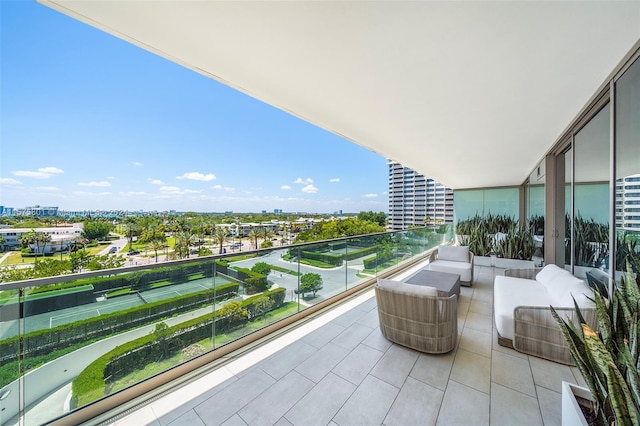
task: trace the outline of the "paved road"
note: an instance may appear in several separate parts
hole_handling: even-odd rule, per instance
[[[367,280],[356,276],[363,268],[361,260],[350,261],[346,266],[328,269],[315,267],[295,262],[290,262],[282,259],[282,255],[286,254],[286,250],[275,250],[267,255],[232,263],[235,265],[250,268],[258,262],[264,262],[274,265],[283,267],[291,270],[298,271],[302,274],[309,273],[317,273],[321,275],[323,279],[323,289],[318,292],[315,299],[308,294],[307,302],[316,303],[327,298],[335,295]],[[276,271],[272,271],[268,278],[272,282],[287,289],[287,300],[291,300],[292,294],[292,290],[298,289],[298,281],[299,277]]]

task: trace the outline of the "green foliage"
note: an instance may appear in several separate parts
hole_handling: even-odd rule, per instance
[[[386,226],[387,217],[386,213],[382,212],[376,212],[370,211],[366,212],[362,211],[357,215],[357,219],[363,221],[367,221],[378,224],[378,225],[383,227]]]
[[[90,341],[136,328],[143,325],[151,323],[159,319],[195,309],[201,306],[213,303],[213,294],[209,289],[195,293],[179,296],[169,300],[154,302],[120,311],[62,325],[49,329],[33,331],[24,335],[25,348],[31,357],[42,356],[64,349],[69,346],[86,344]],[[10,362],[15,358],[17,360],[19,340],[18,335],[0,341],[0,354],[10,354],[14,357],[6,358],[2,362]],[[230,283],[216,287],[216,300],[223,300],[237,294],[239,287],[237,283]],[[17,379],[17,370],[16,375],[9,381]],[[0,382],[0,387],[8,383]],[[51,357],[46,360],[56,359]]]
[[[202,246],[198,248],[198,256],[200,257],[209,256],[213,255],[213,254],[212,250],[206,247]]]
[[[298,292],[303,294],[305,293],[312,292],[315,298],[317,292],[323,288],[323,279],[319,274],[315,273],[306,273],[301,276],[300,280],[300,284]]]
[[[252,297],[240,302],[231,302],[215,312],[213,316],[209,314],[169,327],[161,332],[167,337],[160,342],[151,334],[131,341],[119,346],[95,360],[80,373],[74,380],[72,384],[72,403],[74,408],[84,405],[102,397],[107,393],[106,384],[106,377],[114,380],[157,360],[158,350],[158,345],[162,345],[169,354],[205,338],[211,338],[211,331],[214,327],[217,333],[224,333],[234,327],[238,327],[248,320],[258,318],[256,306],[264,297],[269,299],[273,302],[272,309],[277,309],[284,303],[285,293],[285,288],[280,288]]]
[[[240,279],[244,280],[246,292],[250,294],[252,293],[261,292],[267,290],[268,286],[267,278],[265,275],[255,272],[250,269],[246,268],[236,268],[240,275]]]
[[[367,220],[360,220],[357,218],[352,217],[345,219],[320,222],[313,225],[312,229],[303,231],[298,234],[296,238],[297,243],[336,239],[344,237],[377,233],[386,231],[385,227]]]
[[[105,240],[112,229],[112,225],[105,222],[97,221],[86,221],[83,225],[83,230],[82,235],[86,238],[90,240]]]
[[[533,240],[533,236],[529,231],[517,229],[515,226],[514,229],[510,230],[504,238],[500,241],[496,242],[494,249],[498,257],[509,259],[513,259],[530,260],[534,254],[535,248]]]
[[[584,320],[576,302],[575,306],[579,320],[578,326],[561,318],[552,307],[552,313],[560,327],[576,364],[587,384],[595,401],[595,410],[602,424],[635,425],[640,424],[640,377],[637,369],[640,364],[640,334],[638,317],[640,312],[640,289],[630,266],[626,275],[615,288],[612,300],[606,301],[597,290],[592,294],[596,305],[598,333],[591,329]]]
[[[265,262],[257,262],[251,269],[251,271],[267,276],[269,275],[272,269],[271,265]]]

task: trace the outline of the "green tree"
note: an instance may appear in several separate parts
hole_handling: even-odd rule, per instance
[[[86,268],[93,257],[87,250],[78,250],[71,253],[70,258],[72,265],[72,272],[80,272],[81,270]]]
[[[212,236],[214,243],[219,245],[219,254],[222,254],[223,250],[223,245],[227,238],[229,234],[228,230],[226,227],[220,226],[215,226],[212,232]]]
[[[266,296],[261,296],[254,301],[254,308],[255,316],[259,318],[259,317],[264,315],[268,312],[273,308],[275,302],[270,298]]]
[[[264,276],[268,276],[272,270],[271,265],[265,262],[258,262],[250,269],[254,272],[264,275]]]
[[[251,240],[253,240],[253,248],[256,249],[258,248],[258,238],[260,238],[261,233],[259,229],[260,228],[252,228],[249,233],[249,235],[248,235]]]
[[[89,260],[86,266],[86,268],[93,271],[98,270],[119,268],[123,266],[125,262],[125,258],[122,256],[116,256],[104,255],[102,256],[90,256]]]
[[[163,236],[164,240],[159,239],[155,239],[150,242],[149,244],[149,248],[154,251],[155,255],[155,261],[157,264],[158,260],[158,251],[163,249],[167,247],[166,240],[166,238],[163,233]]]
[[[316,296],[316,292],[323,288],[323,282],[322,278],[319,274],[315,273],[307,273],[302,275],[300,279],[300,286],[299,293],[303,294],[308,292],[312,292],[314,297]]]
[[[228,321],[230,327],[234,327],[245,322],[248,318],[248,311],[242,306],[241,302],[229,302],[218,310],[218,314],[223,317]]]
[[[112,228],[110,224],[104,222],[96,221],[87,221],[84,222],[82,235],[89,240],[105,240],[109,234]]]
[[[377,212],[369,211],[367,212],[360,212],[357,217],[359,220],[372,222],[384,227],[387,221],[387,217],[386,213],[382,212]]]
[[[170,331],[168,325],[164,322],[160,322],[155,325],[154,329],[151,333],[158,344],[156,346],[158,349],[158,354],[161,359],[165,358],[168,354],[168,350],[167,346],[165,342],[170,335]]]
[[[35,264],[33,268],[34,278],[55,276],[67,274],[72,272],[72,262],[69,260],[60,260],[49,258],[48,259],[44,259]]]
[[[47,243],[51,241],[51,235],[35,231],[33,228],[32,230],[23,234],[19,238],[20,243],[24,248],[29,247],[32,245],[36,245],[36,253],[39,254],[41,253],[40,247],[42,247],[43,254]]]
[[[139,236],[140,229],[136,222],[134,218],[126,218],[123,227],[126,238],[128,239],[129,251],[133,250],[132,246],[133,238]]]
[[[1,248],[3,252],[5,249],[4,245],[6,242],[6,240],[4,236],[0,235],[0,250]]]

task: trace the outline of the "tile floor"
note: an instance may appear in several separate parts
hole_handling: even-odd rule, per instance
[[[459,303],[459,343],[453,352],[442,355],[428,355],[390,343],[379,332],[375,297],[372,290],[271,342],[160,398],[113,424],[119,425],[297,425],[338,425],[559,425],[561,421],[561,401],[560,388],[562,380],[584,384],[577,369],[528,356],[498,345],[492,318],[492,291],[494,274],[502,274],[504,270],[476,266],[474,287],[463,287]],[[418,266],[401,274],[405,276],[422,266]]]

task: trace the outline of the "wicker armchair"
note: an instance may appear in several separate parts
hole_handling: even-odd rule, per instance
[[[445,353],[454,349],[458,335],[457,310],[457,296],[444,297],[428,296],[421,294],[415,294],[409,291],[399,291],[382,287],[378,283],[375,287],[381,333],[389,340],[398,344],[426,353]],[[419,286],[404,285],[409,288]]]
[[[498,343],[503,346],[511,347],[520,352],[568,365],[574,365],[571,355],[561,331],[556,321],[553,317],[549,306],[518,306],[514,311],[514,337],[513,342],[498,335]],[[517,269],[504,271],[506,276],[529,279],[534,279],[540,268],[534,269]],[[592,329],[597,329],[596,309],[582,308],[580,310],[586,322]],[[577,323],[578,319],[574,308],[558,307],[553,307],[561,317]]]
[[[440,258],[439,253],[439,249],[434,249],[429,258],[430,269],[438,271],[445,272],[461,274],[460,270],[452,269],[445,267],[438,267],[434,266],[437,265],[436,261]],[[461,276],[461,285],[466,286],[471,286],[473,282],[474,270],[474,253],[469,250],[468,257],[468,263],[470,266],[470,277],[469,282]]]

